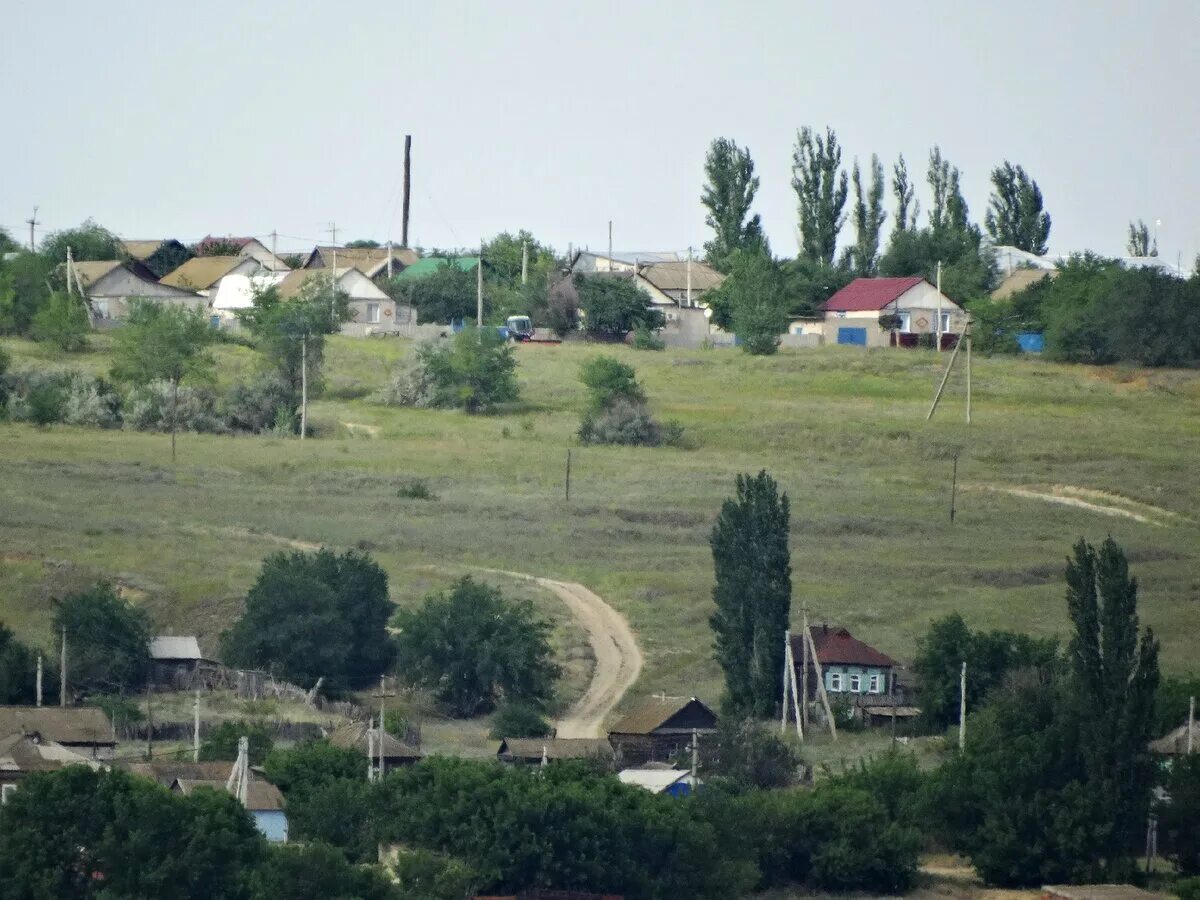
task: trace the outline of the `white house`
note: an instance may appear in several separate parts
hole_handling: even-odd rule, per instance
[[[169,286],[196,292],[207,298],[214,294],[220,281],[230,275],[248,275],[268,271],[258,260],[249,256],[203,256],[192,258],[162,278],[159,283]]]
[[[261,271],[253,275],[239,274],[225,276],[220,281],[209,305],[218,325],[234,324],[237,320],[236,311],[251,308],[256,293],[278,284],[290,273]]]
[[[892,342],[892,329],[881,326],[881,317],[893,315],[897,316],[898,343],[903,346],[915,343],[915,336],[937,332],[959,334],[966,323],[966,315],[963,309],[918,275],[904,278],[858,278],[832,296],[822,307],[825,315],[824,337],[826,342],[871,347],[889,346]]]
[[[85,261],[71,264],[75,289],[81,287],[90,304],[93,322],[98,326],[123,319],[127,313],[130,299],[141,298],[186,306],[190,308],[204,309],[205,298],[192,291],[154,281],[141,275],[129,265],[118,261]]]
[[[285,300],[298,296],[306,283],[313,279],[328,279],[334,276],[338,288],[348,294],[351,319],[342,326],[341,334],[355,336],[367,336],[379,334],[409,334],[417,322],[415,309],[409,304],[398,304],[356,267],[342,269],[322,268],[297,269],[287,274],[278,284],[280,296]]]

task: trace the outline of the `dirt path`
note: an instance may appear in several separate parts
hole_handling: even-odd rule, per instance
[[[595,665],[591,682],[586,691],[556,723],[558,738],[586,738],[603,736],[606,717],[620,701],[627,689],[636,682],[643,664],[643,657],[627,620],[596,594],[581,584],[561,581],[520,573],[498,570],[486,570],[511,577],[533,582],[553,593],[563,601],[588,634],[595,658]]]
[[[964,485],[966,489],[984,490],[1073,507],[1108,516],[1127,518],[1141,523],[1165,527],[1171,519],[1177,521],[1183,518],[1174,512],[1125,498],[1112,493],[1069,485],[1056,485],[1040,490],[993,484]]]

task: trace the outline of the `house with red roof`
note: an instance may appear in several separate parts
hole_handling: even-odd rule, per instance
[[[943,346],[951,345],[966,323],[966,312],[922,277],[913,276],[900,278],[858,278],[836,293],[823,305],[825,342],[868,347],[917,346],[921,335],[932,335],[939,332],[943,335]]]
[[[898,663],[886,654],[853,637],[847,629],[826,624],[811,627],[812,640],[820,666],[826,690],[831,699],[839,695],[852,695],[849,699],[866,698],[885,698],[891,696]],[[797,684],[803,680],[803,661],[807,660],[809,668],[808,683],[809,701],[816,700],[818,696],[818,679],[816,666],[804,648],[802,635],[792,635],[792,653],[797,669]]]

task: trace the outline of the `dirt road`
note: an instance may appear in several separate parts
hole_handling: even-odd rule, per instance
[[[521,573],[493,570],[498,574],[533,582],[547,589],[560,598],[587,632],[596,660],[591,682],[585,693],[556,723],[558,738],[586,738],[603,736],[606,716],[622,699],[625,692],[638,679],[643,663],[642,655],[628,621],[596,594],[580,583],[559,581]]]

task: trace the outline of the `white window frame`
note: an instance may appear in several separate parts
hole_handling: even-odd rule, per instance
[[[368,324],[379,324],[381,315],[381,304],[377,302],[368,302],[366,305],[366,318]]]
[[[862,675],[856,673],[849,676],[849,692],[857,694],[862,693]]]
[[[899,332],[903,334],[910,334],[912,320],[910,311],[901,311],[897,314],[900,321]]]
[[[868,692],[871,694],[878,694],[882,692],[881,683],[882,676],[878,673],[874,673],[869,676],[869,681]]]
[[[9,796],[17,790],[17,785],[12,783],[0,786],[0,805],[6,804],[8,802]]]
[[[941,315],[942,320],[941,333],[945,334],[950,332],[950,312],[942,312]]]
[[[842,676],[840,672],[829,672],[829,689],[831,692],[838,693],[842,692]]]

